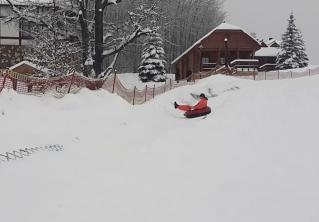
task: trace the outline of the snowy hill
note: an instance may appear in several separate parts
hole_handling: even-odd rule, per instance
[[[68,95],[60,100],[49,97],[35,97],[18,95],[11,91],[5,91],[0,94],[0,153],[17,149],[54,143],[64,145],[64,152],[43,152],[34,154],[22,160],[0,163],[1,221],[12,222],[100,222],[104,221],[123,222],[178,222],[212,221],[225,222],[241,221],[246,222],[283,222],[318,221],[319,191],[318,135],[319,125],[319,75],[291,80],[269,81],[252,81],[217,75],[204,80],[195,85],[178,88],[158,97],[153,101],[140,106],[131,106],[120,98],[104,91],[95,92],[84,90],[75,95]],[[214,95],[208,101],[214,112],[205,119],[184,119],[181,112],[173,109],[172,102],[195,104],[195,99],[189,94],[201,92]]]

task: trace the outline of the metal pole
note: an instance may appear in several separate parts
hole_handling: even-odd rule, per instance
[[[31,93],[32,91],[32,87],[33,87],[31,83],[29,83],[27,87],[28,89],[28,93]]]
[[[265,72],[265,81],[266,79],[266,70]]]
[[[146,84],[145,89],[145,103],[147,100],[147,90],[148,88]]]
[[[73,73],[69,87],[68,91],[68,95],[70,93],[72,84],[73,82],[74,77],[75,73]]]
[[[224,39],[225,47],[225,64],[226,70],[228,67],[228,58],[229,60],[228,55],[228,39],[226,38]]]
[[[17,91],[18,79],[11,79],[13,86],[13,90]]]
[[[115,89],[116,76],[117,74],[115,70],[113,85],[112,88],[112,93],[114,93]]]
[[[1,92],[5,86],[6,81],[7,77],[7,73],[4,77],[4,78],[1,90],[0,91]]]
[[[135,105],[135,98],[136,90],[136,86],[134,87],[133,96],[133,105]]]

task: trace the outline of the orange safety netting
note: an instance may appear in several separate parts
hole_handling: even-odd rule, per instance
[[[170,80],[160,86],[155,87],[145,87],[142,91],[136,87],[132,89],[127,89],[116,76],[116,74],[111,75],[105,79],[92,79],[76,74],[71,74],[66,76],[53,78],[41,78],[25,75],[8,70],[0,70],[0,93],[4,88],[16,90],[19,93],[34,95],[40,95],[49,92],[57,96],[63,96],[68,93],[75,93],[82,88],[88,88],[92,90],[96,90],[102,88],[112,93],[116,93],[128,102],[134,105],[138,104],[142,104],[165,92],[174,88],[194,83],[185,80],[177,82],[172,80]]]
[[[151,87],[147,86],[142,90],[135,87],[132,89],[127,89],[116,76],[116,74],[112,74],[105,79],[93,79],[85,77],[75,73],[61,77],[49,78],[42,78],[34,77],[17,73],[10,70],[0,70],[0,93],[4,88],[13,89],[19,93],[35,95],[40,95],[48,92],[60,97],[64,96],[65,94],[78,92],[81,88],[87,88],[92,90],[103,89],[108,91],[111,93],[116,93],[128,102],[134,105],[138,104],[142,104],[152,99],[157,96],[177,87],[194,84],[194,80],[198,78],[198,74],[194,74],[188,77],[188,79],[177,81],[170,79],[161,86],[155,86]],[[316,74],[319,74],[319,67],[315,69],[302,72],[278,71],[267,72],[267,73],[260,72],[256,75],[248,78],[253,78],[257,80],[270,79],[277,79],[294,78]],[[206,77],[204,74],[199,77]],[[248,77],[240,77],[244,79]]]

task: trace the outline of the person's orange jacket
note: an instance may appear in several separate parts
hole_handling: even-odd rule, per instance
[[[205,98],[201,98],[199,102],[194,106],[191,108],[194,110],[202,109],[207,107],[207,99]]]

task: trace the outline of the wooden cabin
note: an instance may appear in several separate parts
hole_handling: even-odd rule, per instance
[[[225,65],[230,65],[234,60],[238,60],[242,61],[246,60],[251,63],[254,58],[255,52],[261,48],[260,43],[253,37],[241,28],[227,23],[222,23],[203,37],[200,39],[173,61],[172,64],[175,67],[176,79],[185,79],[193,73],[197,73],[203,71],[208,70]]]
[[[16,64],[14,65],[10,67],[9,66],[9,70],[13,71],[17,73],[18,73],[35,77],[43,77],[48,75],[50,71],[49,69],[40,67],[33,63],[28,61],[23,61]]]
[[[276,62],[277,56],[280,51],[280,48],[272,47],[263,47],[255,53],[255,58],[259,60],[259,70],[264,71],[274,70],[276,67]]]
[[[25,32],[22,31],[26,28],[26,23],[23,23],[21,19],[19,22],[14,21],[8,22],[3,22],[5,21],[0,22],[0,45],[6,45],[17,46],[26,45],[30,39]],[[4,19],[12,14],[12,11],[10,5],[4,0],[0,0],[0,18]],[[20,7],[23,7],[20,2],[20,4],[16,6]],[[13,3],[18,3],[15,1],[13,1]]]
[[[262,39],[260,42],[261,47],[268,47],[268,46]]]
[[[269,41],[266,42],[266,46],[263,45],[262,48],[255,53],[255,58],[259,60],[259,70],[262,71],[268,71],[276,69],[276,62],[277,56],[280,51],[280,47],[281,41],[277,40],[273,38],[269,38]]]
[[[31,36],[29,35],[31,27],[31,23],[25,20],[21,19],[19,21],[15,21],[5,22],[4,19],[9,16],[13,14],[11,7],[6,0],[0,0],[0,19],[4,20],[0,22],[0,68],[7,68],[22,61],[23,61],[25,48],[26,45],[30,45],[32,40]],[[15,0],[10,1],[17,7],[21,9],[28,6],[33,2],[43,5],[37,9],[40,12],[46,12],[49,6],[46,5],[50,2],[47,0],[31,0],[27,1]]]
[[[30,28],[28,23],[21,20],[19,22],[13,21],[6,23],[0,20],[0,68],[7,68],[22,61],[24,56],[24,46],[30,44],[30,36],[24,31]],[[12,11],[6,0],[0,0],[0,19],[3,19],[8,16],[12,14]],[[13,1],[14,4],[19,4],[16,6],[23,7],[21,1]]]
[[[269,39],[266,43],[267,47],[270,47],[279,48],[281,44],[281,41],[278,40],[273,38],[269,38]]]

